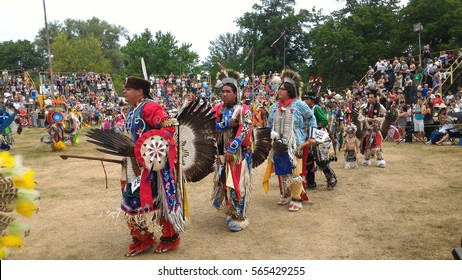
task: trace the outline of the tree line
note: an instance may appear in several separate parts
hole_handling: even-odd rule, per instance
[[[179,43],[173,33],[158,31],[153,33],[146,28],[141,34],[129,35],[125,27],[115,25],[94,17],[88,20],[67,19],[63,22],[50,22],[48,26],[54,72],[80,72],[84,69],[100,73],[111,73],[116,86],[127,75],[143,76],[139,61],[143,57],[147,65],[148,74],[162,75],[208,71],[213,78],[219,69],[216,62],[249,75],[280,71],[285,67],[297,70],[304,78],[313,75],[324,77],[324,86],[339,88],[351,85],[352,81],[361,78],[369,65],[374,64],[378,58],[419,56],[418,32],[413,32],[414,23],[420,23],[424,26],[420,33],[422,45],[429,45],[432,52],[460,48],[462,42],[462,0],[411,0],[402,7],[399,0],[344,0],[344,7],[327,15],[315,7],[310,10],[302,9],[295,11],[296,0],[260,0],[251,10],[236,18],[237,33],[223,33],[209,44],[209,56],[201,62],[197,53],[191,50],[191,43]],[[26,40],[0,42],[0,69],[40,70],[48,67],[46,35],[44,26],[38,32],[33,42]],[[121,46],[122,38],[127,42]]]

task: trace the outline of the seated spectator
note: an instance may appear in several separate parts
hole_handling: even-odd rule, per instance
[[[426,142],[427,145],[432,144],[437,144],[438,141],[441,145],[444,142],[439,142],[443,137],[445,135],[449,133],[449,131],[455,129],[454,125],[453,120],[450,116],[447,115],[447,109],[446,105],[443,103],[438,106],[438,107],[440,111],[438,117],[440,124],[442,125],[440,129],[433,132],[432,133],[430,137],[430,140]]]
[[[454,127],[455,128],[450,129],[449,128],[443,136],[442,136],[441,140],[438,141],[434,144],[438,145],[442,145],[446,143],[451,141],[451,145],[452,143],[451,138],[462,138],[462,130]]]

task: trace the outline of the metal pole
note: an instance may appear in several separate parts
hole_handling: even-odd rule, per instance
[[[45,25],[46,37],[48,52],[49,71],[50,73],[50,81],[51,85],[50,86],[51,94],[51,98],[54,99],[54,85],[53,72],[52,63],[51,52],[49,36],[47,20],[46,9],[45,0],[43,0],[44,15]]]
[[[421,59],[422,52],[421,51],[421,28],[419,27],[418,37],[419,39],[419,63],[423,69],[423,67]]]
[[[252,48],[252,74],[254,74],[254,45]]]
[[[287,68],[286,67],[286,37],[284,33],[283,37],[284,36],[283,40],[284,39],[283,55],[283,62],[284,66],[283,69]]]

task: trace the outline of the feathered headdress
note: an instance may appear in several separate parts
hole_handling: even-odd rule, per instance
[[[282,71],[281,78],[283,83],[287,82],[291,84],[295,87],[296,91],[296,95],[298,98],[300,97],[303,85],[301,78],[299,73],[290,69],[287,68]]]
[[[219,62],[217,62],[221,70],[222,71],[217,72],[216,79],[217,81],[215,87],[217,88],[221,88],[224,84],[228,83],[232,83],[233,84],[239,89],[239,85],[240,73],[231,69],[227,69]]]
[[[271,77],[271,84],[280,84],[282,83],[281,76],[280,78],[279,73],[275,72],[277,73],[274,73]]]
[[[345,130],[347,134],[355,134],[357,130],[357,126],[353,124],[349,124],[346,128],[346,130]]]

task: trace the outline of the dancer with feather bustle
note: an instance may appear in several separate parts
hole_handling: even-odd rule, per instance
[[[218,209],[224,208],[226,215],[226,222],[230,231],[237,232],[247,227],[249,223],[247,212],[250,196],[252,180],[251,172],[252,164],[252,112],[249,106],[240,102],[239,82],[240,73],[222,67],[222,71],[217,74],[217,87],[221,88],[221,93],[222,103],[217,105],[211,110],[215,113],[216,123],[216,138],[218,146],[217,165],[214,178],[214,188],[212,196],[213,206]]]
[[[153,233],[148,230],[147,218],[145,214],[161,208],[160,215],[158,222],[162,227],[162,236],[155,252],[161,253],[177,249],[180,242],[179,232],[184,229],[181,200],[176,189],[177,175],[174,166],[176,159],[176,153],[171,153],[171,149],[176,149],[173,138],[175,131],[175,126],[166,127],[161,124],[170,117],[162,107],[151,99],[150,92],[150,81],[135,77],[128,77],[124,86],[124,96],[127,102],[132,106],[127,114],[126,129],[131,135],[134,143],[154,132],[161,137],[156,143],[157,153],[152,155],[163,161],[164,167],[157,171],[147,168],[142,168],[139,181],[133,182],[127,182],[123,190],[122,210],[126,213],[125,217],[133,240],[125,256],[134,256],[152,247],[156,244]],[[161,159],[161,153],[167,154],[167,158]],[[168,199],[162,197],[167,195]]]
[[[184,231],[189,218],[186,187],[186,182],[198,182],[212,172],[217,148],[215,140],[210,137],[215,130],[215,120],[210,107],[199,102],[191,102],[183,108],[176,118],[169,117],[166,111],[157,103],[153,101],[150,95],[150,81],[135,77],[128,77],[124,86],[124,96],[131,107],[126,116],[126,131],[131,134],[131,138],[113,130],[93,129],[87,134],[90,142],[103,148],[96,149],[107,154],[124,157],[122,160],[83,156],[76,156],[66,155],[61,157],[65,159],[70,157],[118,163],[122,165],[122,175],[121,179],[122,197],[121,210],[130,230],[133,241],[125,255],[129,257],[135,256],[153,247],[157,243],[154,237],[153,231],[157,226],[161,226],[162,232],[159,243],[154,252],[162,253],[177,249],[180,242],[179,233]]]

